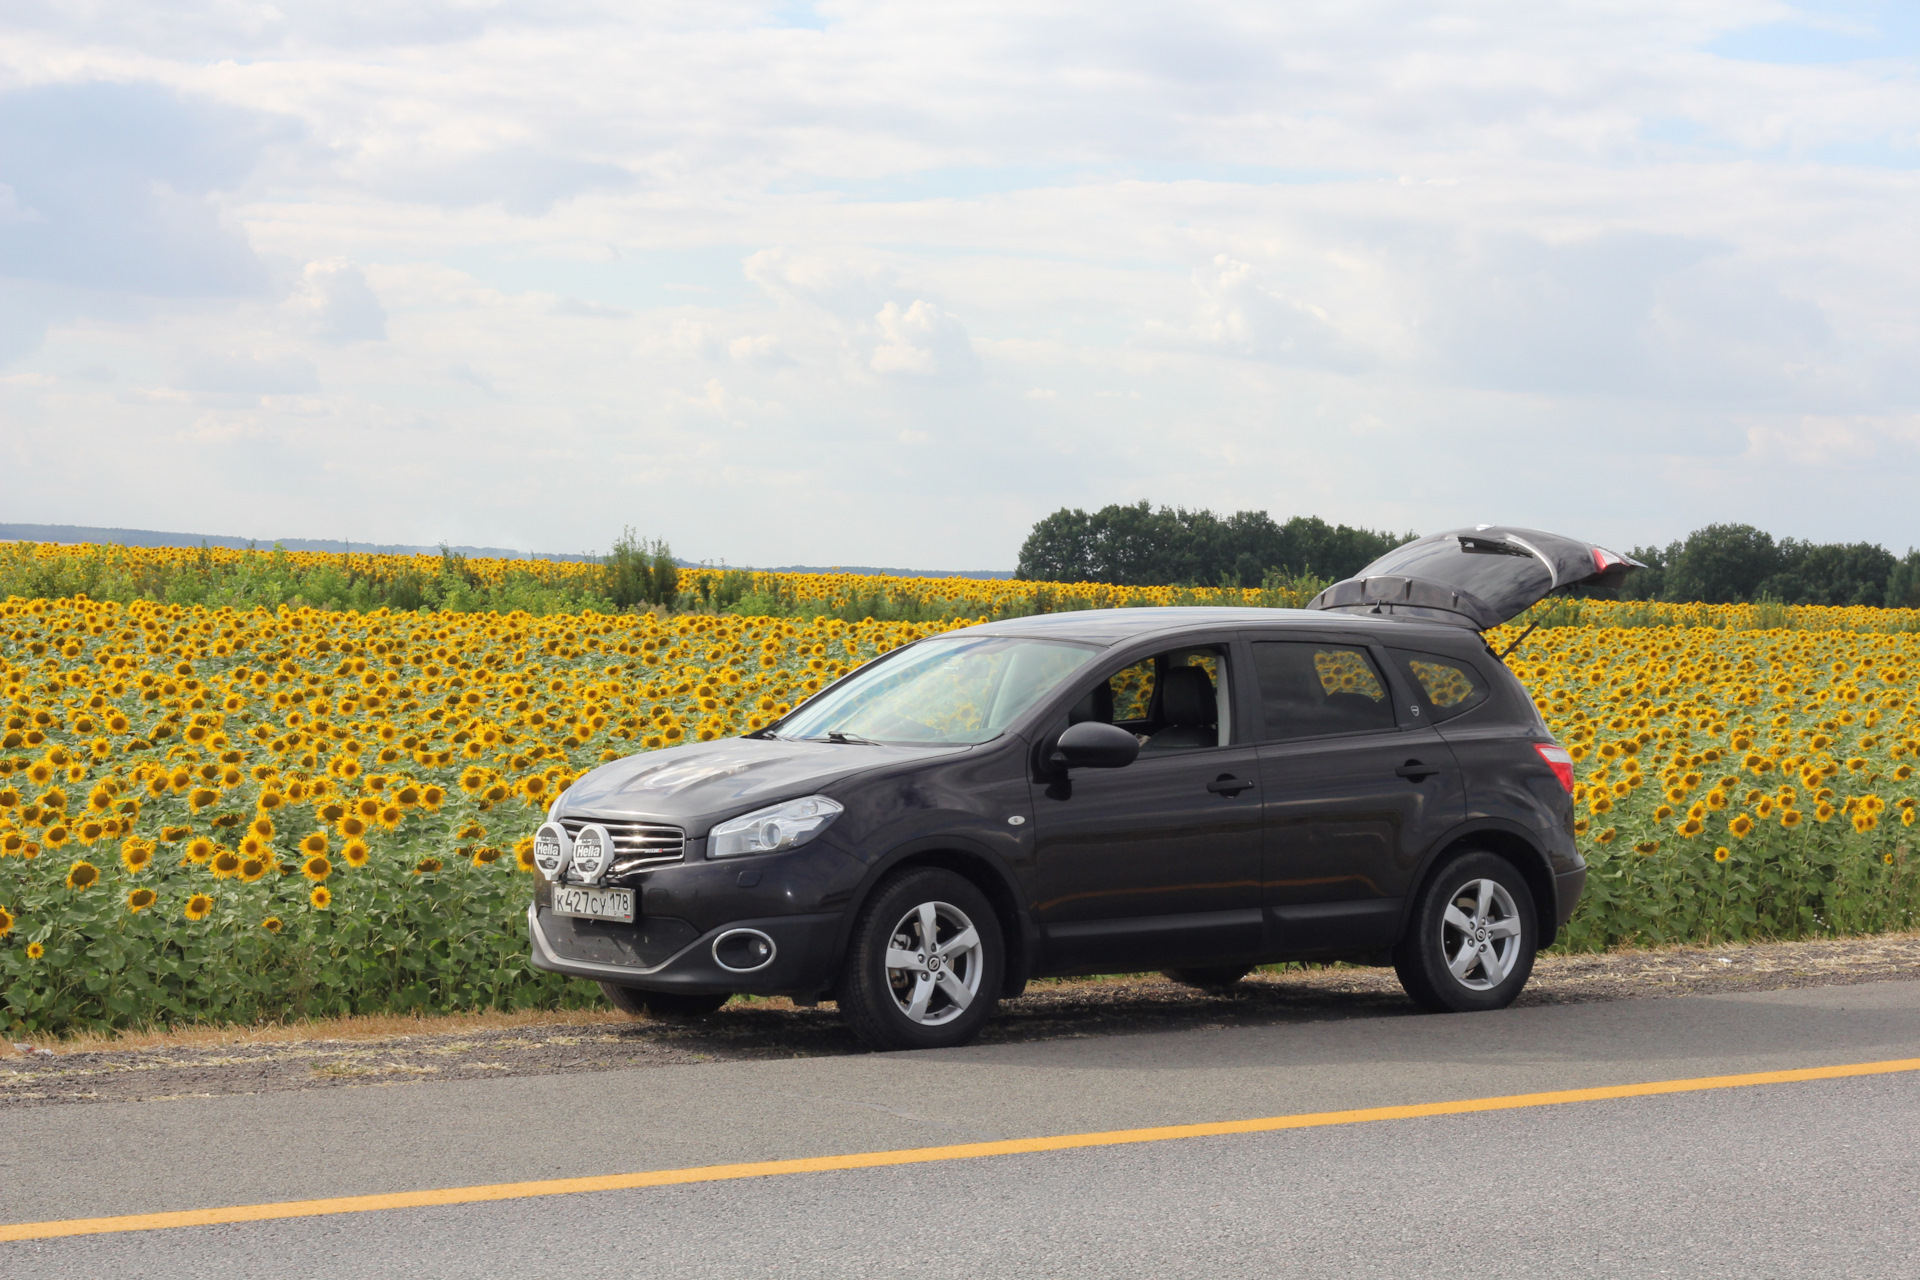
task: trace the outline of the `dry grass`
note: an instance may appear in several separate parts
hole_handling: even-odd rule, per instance
[[[382,1014],[306,1020],[281,1024],[237,1025],[195,1025],[173,1028],[124,1029],[116,1033],[82,1033],[61,1039],[36,1041],[34,1046],[48,1048],[60,1054],[127,1049],[230,1046],[327,1040],[373,1040],[415,1035],[437,1035],[521,1027],[621,1023],[632,1021],[627,1014],[607,1008],[597,1009],[498,1011],[422,1016]],[[0,1043],[0,1054],[16,1055],[15,1042]]]

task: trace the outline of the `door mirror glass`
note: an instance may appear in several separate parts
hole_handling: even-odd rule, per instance
[[[1089,721],[1071,725],[1059,737],[1048,761],[1057,769],[1088,768],[1118,768],[1132,764],[1140,752],[1140,744],[1135,735],[1113,724]]]

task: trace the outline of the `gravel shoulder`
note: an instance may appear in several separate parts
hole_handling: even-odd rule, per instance
[[[854,1054],[864,1052],[830,1006],[809,1010],[776,1000],[738,1000],[716,1014],[686,1022],[636,1021],[602,1010],[422,1019],[364,1019],[256,1029],[195,1029],[62,1044],[0,1045],[0,1110],[99,1101],[145,1101],[343,1087],[388,1087],[500,1076],[534,1076],[736,1060]],[[1036,982],[987,1026],[981,1044],[1415,1014],[1390,969],[1289,967],[1256,973],[1227,991],[1196,991],[1153,974]],[[1520,1006],[1760,991],[1920,978],[1920,933],[1865,938],[1540,958]]]

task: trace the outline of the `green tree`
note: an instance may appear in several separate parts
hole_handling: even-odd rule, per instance
[[[1662,595],[1673,602],[1742,603],[1757,599],[1762,585],[1782,567],[1781,549],[1770,534],[1747,524],[1712,524],[1692,533],[1670,553]]]
[[[1276,571],[1292,576],[1311,574],[1334,579],[1349,576],[1386,551],[1415,537],[1327,523],[1318,517],[1294,517],[1278,525],[1267,512],[1244,510],[1223,518],[1208,510],[1159,507],[1143,501],[1129,505],[1110,505],[1092,513],[1077,509],[1060,509],[1036,523],[1022,547],[1016,577],[1035,581],[1090,581],[1124,585],[1222,585],[1257,589]]]
[[[1795,604],[1850,606],[1858,605],[1879,606],[1885,602],[1889,579],[1899,561],[1887,549],[1871,543],[1837,544],[1817,544],[1787,538],[1779,541],[1780,568],[1759,586],[1759,595]]]
[[[1920,552],[1910,548],[1905,556],[1895,562],[1888,575],[1883,602],[1887,608],[1920,608]]]
[[[670,610],[679,598],[679,568],[665,540],[643,540],[628,526],[604,561],[604,593],[620,610],[650,603]]]

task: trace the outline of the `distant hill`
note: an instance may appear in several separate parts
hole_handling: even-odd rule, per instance
[[[440,554],[442,547],[287,538],[277,539],[247,539],[232,536],[63,525],[0,523],[0,539],[70,544],[81,543],[144,547],[270,549],[277,544],[290,551],[377,554]],[[794,565],[769,567],[767,571],[797,573],[843,573],[907,577],[1005,579],[1013,577],[1010,571],[972,570],[924,570],[859,566],[824,567]],[[462,545],[447,548],[455,553],[475,557],[575,562],[593,562],[600,557],[582,553],[557,553]],[[681,567],[696,568],[700,562],[676,559]]]
[[[1014,571],[994,570],[931,570],[861,566],[835,566],[831,567],[790,565],[788,566],[762,567],[769,572],[819,574],[832,573],[928,578],[1005,579],[1014,578]]]
[[[242,549],[270,549],[277,544],[289,551],[382,554],[439,554],[442,547],[381,544],[291,538],[271,539],[251,539],[229,536],[128,529],[60,525],[0,524],[0,539],[62,543],[85,543],[145,547],[197,548],[203,546]],[[580,562],[599,558],[588,554],[544,553],[489,547],[453,546],[448,549],[466,556]]]

